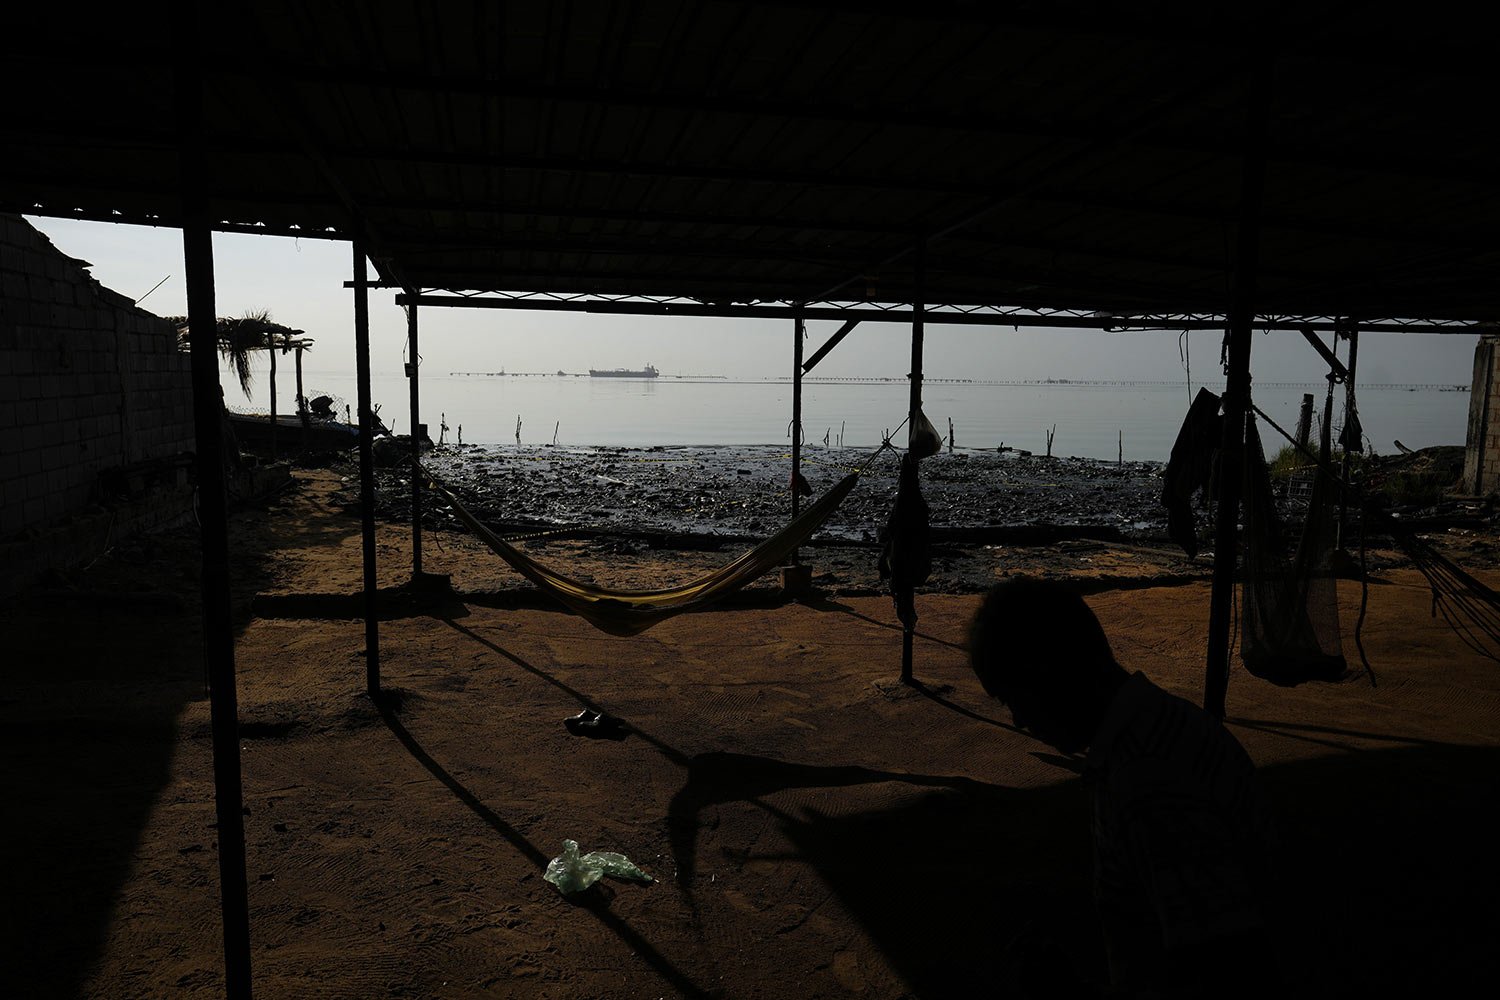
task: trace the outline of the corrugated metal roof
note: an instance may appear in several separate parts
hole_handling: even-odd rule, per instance
[[[914,300],[912,248],[926,239],[927,301],[1137,312],[1223,312],[1227,300],[1239,207],[1250,79],[1269,69],[1258,312],[1490,320],[1500,317],[1500,209],[1486,118],[1499,89],[1486,31],[1430,7],[1409,8],[1389,23],[1334,3],[1302,2],[1278,17],[1215,4],[734,2],[599,0],[499,4],[376,0],[342,5],[264,2],[201,13],[212,214],[226,227],[348,236],[362,218],[382,277],[420,288],[681,295],[711,301],[849,299]],[[0,44],[17,101],[0,121],[0,209],[174,224],[181,213],[176,71],[187,54],[158,12],[109,8],[84,18],[63,7],[30,12]]]

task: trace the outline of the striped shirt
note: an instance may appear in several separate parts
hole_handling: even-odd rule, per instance
[[[1121,686],[1087,754],[1085,772],[1094,782],[1095,893],[1109,956],[1111,978],[1116,986],[1149,987],[1161,983],[1172,954],[1205,942],[1219,942],[1265,928],[1257,891],[1264,883],[1267,827],[1256,789],[1254,764],[1232,734],[1200,708],[1157,687],[1137,672]]]

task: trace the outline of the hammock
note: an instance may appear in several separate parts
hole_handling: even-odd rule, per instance
[[[538,563],[502,539],[471,514],[441,481],[423,467],[423,474],[452,507],[461,521],[482,541],[523,576],[602,631],[617,636],[634,636],[673,616],[702,607],[740,589],[778,565],[820,528],[857,483],[858,473],[849,474],[774,535],[730,563],[691,584],[656,590],[614,590],[573,580]]]
[[[1247,414],[1245,429],[1244,550],[1243,601],[1241,617],[1241,657],[1247,669],[1254,675],[1286,687],[1309,681],[1336,681],[1347,669],[1341,643],[1335,576],[1331,565],[1336,527],[1333,508],[1335,484],[1327,471],[1331,435],[1326,421],[1322,432],[1321,457],[1305,523],[1294,553],[1288,558],[1286,532],[1276,511],[1269,475],[1255,418]]]

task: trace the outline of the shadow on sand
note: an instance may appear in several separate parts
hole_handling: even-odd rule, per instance
[[[398,718],[402,699],[399,691],[386,691],[376,698],[376,708],[387,726],[410,755],[455,795],[458,800],[529,861],[540,869],[547,865],[547,855],[497,814],[431,756]],[[678,968],[624,919],[609,908],[610,897],[604,885],[571,897],[572,902],[587,911],[663,977],[680,996],[697,998],[711,995]],[[520,661],[506,653],[515,663]]]
[[[958,779],[906,775],[853,767],[811,767],[744,755],[708,754],[693,759],[688,781],[673,801],[670,827],[681,872],[691,877],[697,810],[711,803],[751,800],[775,814],[800,858],[813,866],[917,995],[928,997],[988,996],[1004,973],[1006,945],[1023,934],[1051,939],[1074,968],[1102,979],[1102,951],[1091,901],[1088,791],[1081,780],[1032,789],[1009,789]],[[1500,861],[1490,845],[1489,807],[1500,793],[1500,749],[1427,746],[1365,751],[1265,768],[1261,777],[1278,826],[1277,883],[1271,904],[1280,961],[1298,996],[1461,995],[1478,992],[1491,979],[1488,959],[1498,924],[1493,900],[1500,889]],[[890,781],[942,786],[943,790],[891,809],[833,816],[807,809],[794,816],[763,801],[783,789]]]
[[[180,718],[187,704],[207,699],[202,652],[197,528],[188,527],[122,542],[112,556],[62,578],[62,586],[19,596],[0,609],[0,648],[4,649],[6,690],[0,700],[0,797],[6,818],[0,824],[0,855],[7,870],[0,920],[0,967],[7,996],[76,996],[103,953],[110,924],[152,810],[171,777],[173,758],[181,750]],[[264,527],[264,511],[237,512],[231,522],[232,604],[236,636],[248,625],[251,597],[264,579],[274,541]],[[201,837],[177,847],[181,853],[213,852],[216,835],[210,798]],[[217,871],[201,888],[217,923]],[[212,797],[212,788],[205,765],[203,795]],[[182,878],[182,872],[157,872],[149,877]],[[207,756],[208,727],[197,734]],[[355,522],[334,534],[351,535],[359,529]],[[87,594],[87,601],[67,600],[68,592]]]

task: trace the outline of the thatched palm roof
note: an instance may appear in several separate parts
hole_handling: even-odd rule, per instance
[[[303,331],[272,322],[268,310],[249,311],[242,317],[219,317],[217,335],[221,355],[231,363],[243,392],[248,396],[253,379],[253,373],[250,367],[251,352],[278,349],[285,353],[291,349],[309,349],[313,341],[305,336]],[[188,317],[166,317],[177,329],[180,343],[185,344],[189,333]]]

